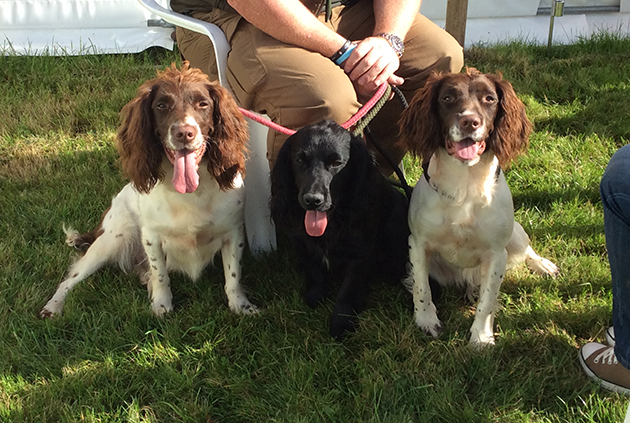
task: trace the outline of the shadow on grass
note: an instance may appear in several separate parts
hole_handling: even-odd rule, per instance
[[[281,412],[287,420],[320,421],[338,417],[345,421],[396,421],[424,419],[441,422],[466,421],[479,422],[494,421],[502,415],[516,417],[521,414],[562,416],[583,408],[583,398],[598,393],[582,374],[576,357],[577,349],[570,337],[544,330],[546,324],[587,338],[570,323],[576,318],[565,311],[554,313],[523,313],[509,322],[499,313],[497,320],[502,327],[496,347],[478,351],[466,346],[467,332],[472,318],[467,310],[449,309],[440,314],[447,324],[445,333],[437,342],[417,332],[409,314],[403,328],[396,313],[391,321],[384,317],[390,314],[389,308],[383,305],[367,314],[359,332],[340,344],[316,335],[317,330],[307,324],[304,331],[296,329],[311,319],[302,314],[291,314],[294,304],[284,302],[269,315],[254,319],[234,317],[222,312],[209,311],[207,319],[186,331],[181,309],[165,319],[154,319],[144,312],[126,322],[113,323],[117,316],[88,314],[81,321],[47,324],[48,340],[59,344],[59,329],[69,333],[77,331],[72,338],[85,343],[81,351],[60,351],[57,368],[43,379],[38,371],[28,374],[18,371],[3,374],[5,380],[23,379],[24,386],[10,390],[19,401],[8,415],[11,421],[73,421],[83,414],[124,418],[135,404],[158,417],[160,421],[178,419],[197,421],[254,422],[273,419]],[[96,330],[115,332],[119,343],[112,343],[104,332],[90,342],[87,332]],[[579,316],[581,321],[598,322],[602,311],[595,308]],[[397,340],[375,338],[366,332],[372,329],[382,333],[396,332]],[[278,325],[285,325],[278,335]]]
[[[69,296],[64,317],[45,322],[34,317],[66,270],[71,252],[64,244],[59,226],[62,219],[84,231],[93,228],[112,196],[125,184],[118,173],[112,148],[95,151],[48,155],[30,169],[12,167],[10,172],[22,172],[26,177],[0,180],[5,198],[0,200],[0,213],[14,224],[5,232],[14,249],[4,256],[11,271],[0,284],[3,295],[12,287],[11,316],[0,324],[0,353],[6,357],[0,368],[6,394],[16,399],[4,412],[9,421],[76,421],[85,417],[131,420],[134,414],[157,416],[160,421],[215,421],[240,423],[277,420],[330,421],[494,421],[503,416],[519,419],[528,414],[565,416],[582,406],[581,396],[593,394],[577,366],[575,340],[538,329],[553,325],[581,339],[589,336],[589,328],[602,321],[606,305],[597,305],[576,315],[565,309],[522,311],[508,321],[500,312],[497,319],[506,333],[492,350],[477,352],[465,345],[472,318],[470,307],[454,300],[458,294],[447,292],[440,314],[446,324],[445,334],[436,342],[422,334],[413,324],[409,295],[401,287],[376,286],[368,310],[362,315],[360,330],[342,343],[331,340],[326,332],[332,301],[313,311],[301,301],[303,277],[294,270],[292,256],[283,250],[258,258],[247,256],[244,261],[244,282],[253,301],[264,308],[259,317],[238,317],[226,309],[222,271],[217,262],[205,271],[199,283],[193,284],[183,277],[173,275],[174,312],[162,319],[153,318],[145,291],[135,275],[125,275],[116,269],[103,270],[83,283]],[[527,193],[516,198],[520,205],[541,200],[540,209],[549,212],[553,203],[570,200],[560,191],[551,194]],[[597,227],[552,225],[553,237],[574,239]],[[586,190],[575,194],[591,198],[594,192]],[[545,238],[545,230],[533,235]]]

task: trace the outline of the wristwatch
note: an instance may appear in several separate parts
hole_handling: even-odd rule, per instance
[[[393,34],[387,33],[379,33],[374,36],[379,37],[386,39],[397,54],[399,58],[403,56],[404,50],[404,44],[401,38]]]

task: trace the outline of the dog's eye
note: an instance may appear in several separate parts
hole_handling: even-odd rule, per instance
[[[484,100],[489,103],[493,103],[497,101],[497,98],[495,96],[491,95],[487,95]]]
[[[198,103],[198,107],[201,108],[205,108],[209,107],[209,103],[206,101],[201,101]]]
[[[169,107],[168,106],[165,102],[160,102],[156,104],[156,108],[159,110],[165,110]]]
[[[444,95],[441,99],[442,102],[449,103],[453,101],[454,101],[454,97],[452,95],[446,94],[448,95]]]
[[[335,160],[330,163],[330,167],[335,168],[343,165],[343,162],[340,160]]]

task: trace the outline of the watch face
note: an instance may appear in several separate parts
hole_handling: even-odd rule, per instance
[[[390,41],[395,50],[401,55],[404,49],[404,45],[402,41],[399,37],[395,36],[390,37]]]
[[[384,33],[382,34],[378,34],[379,37],[385,38],[396,52],[399,57],[401,57],[404,51],[404,44],[402,40],[398,36],[391,34]]]

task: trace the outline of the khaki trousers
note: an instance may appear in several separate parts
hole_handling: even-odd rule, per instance
[[[214,23],[224,31],[232,49],[228,55],[226,74],[232,91],[241,107],[266,114],[276,123],[295,130],[328,117],[341,124],[356,113],[360,105],[352,84],[345,72],[328,58],[302,48],[280,42],[261,31],[236,14],[216,9],[208,13],[194,12],[193,17]],[[463,65],[463,50],[454,38],[419,13],[405,39],[405,50],[397,75],[405,79],[404,84],[399,87],[409,101],[433,71],[458,73]],[[349,7],[343,6],[335,7],[330,21],[325,24],[349,40],[360,40],[371,36],[375,24],[372,2],[367,0]],[[403,108],[400,101],[395,98],[387,103],[369,124],[372,133],[397,164],[406,152],[395,145],[398,133],[397,123]],[[177,42],[181,53],[190,63],[216,79],[217,72],[211,43],[206,36],[177,27]],[[272,168],[279,151],[287,136],[269,130],[267,157]],[[372,148],[383,174],[391,174],[391,166]]]

